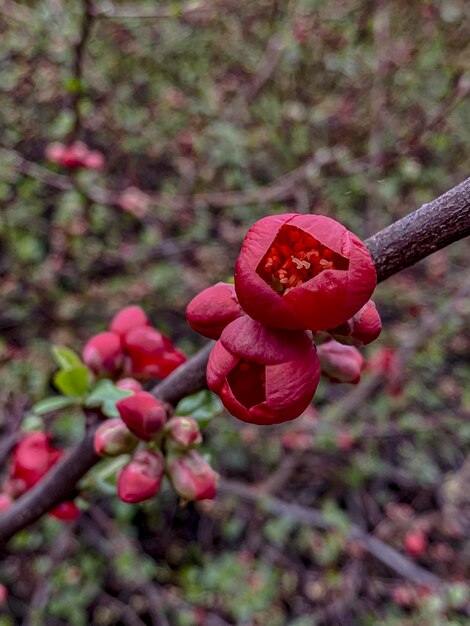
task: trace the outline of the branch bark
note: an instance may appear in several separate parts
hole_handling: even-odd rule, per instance
[[[448,192],[381,231],[366,241],[377,268],[378,283],[453,242],[470,234],[470,177]],[[99,459],[93,449],[93,427],[85,437],[67,456],[61,463],[57,464],[41,482],[18,500],[14,505],[0,516],[0,545],[6,543],[15,533],[36,521],[45,513],[71,495],[78,481]],[[174,404],[187,395],[205,387],[205,369],[212,344],[210,343],[151,391],[162,401]]]

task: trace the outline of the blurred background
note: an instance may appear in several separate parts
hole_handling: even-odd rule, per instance
[[[130,304],[141,304],[154,324],[190,355],[205,343],[185,324],[185,306],[197,292],[219,280],[229,280],[244,235],[252,222],[270,213],[316,212],[336,218],[364,239],[462,181],[470,168],[470,5],[464,0],[418,1],[393,0],[201,0],[197,2],[81,0],[0,1],[0,427],[5,441],[34,402],[52,393],[50,344],[64,345],[79,351],[88,336],[105,329],[113,313]],[[375,297],[385,327],[380,339],[365,351],[368,366],[358,387],[322,382],[312,407],[302,418],[282,426],[259,429],[220,412],[205,428],[205,450],[224,479],[218,500],[180,507],[169,489],[142,506],[125,505],[90,482],[82,518],[70,526],[49,518],[18,534],[1,562],[0,581],[10,592],[0,611],[0,626],[124,625],[201,626],[468,625],[470,560],[470,462],[470,312],[469,243],[464,240],[379,285]],[[104,168],[68,170],[46,160],[45,151],[50,143],[79,140],[104,155]],[[65,448],[84,432],[81,418],[69,410],[47,425]],[[383,547],[390,546],[408,559],[399,568]]]

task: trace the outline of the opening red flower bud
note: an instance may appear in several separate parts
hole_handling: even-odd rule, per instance
[[[364,366],[364,361],[362,356],[358,350],[353,346],[344,345],[336,341],[332,340],[318,346],[317,351],[321,366],[321,373],[334,382],[340,382],[357,384],[360,380],[361,372]]]
[[[357,237],[338,222],[330,218],[318,215],[285,214],[278,216],[268,216],[255,223],[250,229],[244,241],[235,269],[235,288],[240,305],[251,317],[264,324],[276,328],[323,330],[337,326],[347,321],[368,301],[376,285],[376,273],[374,264],[366,247]]]
[[[218,339],[224,328],[232,321],[243,315],[243,311],[240,306],[237,299],[234,286],[230,284],[219,282],[203,291],[193,298],[187,307],[186,314],[189,325],[197,332],[204,336],[214,339]]]
[[[122,339],[126,333],[135,328],[142,326],[147,326],[149,323],[147,316],[141,307],[137,306],[129,306],[118,312],[113,318],[110,325],[110,330],[119,335]]]
[[[96,431],[94,437],[94,447],[97,454],[101,456],[114,457],[124,453],[131,452],[137,444],[138,440],[130,431],[121,419],[117,418],[108,420],[101,424]]]
[[[132,378],[123,378],[116,382],[116,387],[120,389],[125,390],[131,391],[135,393],[142,390],[142,385],[136,380]]]
[[[351,319],[337,327],[328,331],[331,336],[339,342],[360,347],[368,344],[372,342],[380,335],[382,327],[380,316],[373,301],[369,300]]]
[[[103,332],[94,336],[86,343],[82,352],[82,357],[85,364],[96,374],[104,374],[114,376],[122,365],[123,361],[123,355],[119,336],[113,332]]]
[[[10,475],[12,479],[17,479],[23,481],[27,489],[31,488],[45,476],[49,470],[63,455],[62,451],[53,447],[50,442],[51,438],[48,434],[38,432],[29,434],[22,438],[14,450]]]
[[[149,393],[144,391],[140,391],[131,396],[122,399],[117,402],[116,406],[123,421],[131,432],[144,441],[149,441],[155,437],[162,429],[166,420],[166,412],[162,403]]]
[[[183,456],[177,456],[170,459],[167,465],[167,470],[169,477],[176,492],[185,500],[192,501],[215,498],[218,479],[218,475],[211,467],[201,454],[194,450],[191,450]]]
[[[170,419],[165,428],[167,439],[167,448],[185,450],[198,445],[202,442],[202,436],[198,424],[195,419],[185,416],[175,416]]]
[[[50,511],[50,515],[62,521],[75,521],[80,515],[80,510],[77,506],[73,501],[65,501],[60,504],[56,507]]]
[[[120,471],[117,484],[118,488],[118,495],[121,500],[127,503],[137,503],[148,499],[156,495],[159,490],[163,476],[164,470],[164,458],[160,451],[152,452],[145,450],[139,450],[133,456],[131,462]]]
[[[124,342],[125,348],[131,360],[131,365],[132,375],[145,379],[154,377],[163,378],[167,376],[187,359],[181,351],[175,349],[173,344],[169,338],[165,336],[157,330],[150,327],[142,326],[131,330],[125,335]]]
[[[225,407],[236,417],[244,421],[259,424],[277,424],[297,417],[309,406],[317,387],[320,374],[319,360],[311,340],[307,333],[300,331],[285,331],[268,328],[244,315],[228,325],[217,342],[210,356],[207,369],[207,379],[210,389],[219,395]]]

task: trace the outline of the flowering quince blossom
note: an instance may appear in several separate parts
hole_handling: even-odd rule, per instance
[[[235,288],[240,305],[249,316],[265,325],[276,328],[318,331],[336,327],[353,317],[369,300],[376,285],[376,269],[369,252],[362,241],[338,222],[325,216],[290,213],[262,218],[251,227],[246,236],[235,269]]]
[[[275,424],[296,418],[306,409],[312,399],[318,384],[320,373],[320,366],[316,351],[308,334],[302,331],[283,331],[266,327],[247,316],[242,316],[229,324],[223,331],[210,356],[207,369],[207,380],[209,388],[219,395],[225,407],[236,417],[244,421],[256,424]]]
[[[140,391],[131,396],[128,396],[118,401],[116,405],[122,420],[130,431],[140,439],[146,441],[150,441],[161,431],[165,424],[166,420],[166,412],[163,404],[150,393],[144,391]]]
[[[126,353],[129,355],[131,364],[130,368],[133,375],[144,379],[154,377],[164,378],[180,365],[186,361],[186,356],[180,351],[176,349],[170,339],[152,327],[143,326],[139,326],[126,333],[123,341]]]
[[[31,488],[45,476],[49,470],[63,455],[62,451],[53,447],[51,443],[51,439],[50,435],[40,432],[26,434],[20,441],[14,449],[10,474],[12,479],[18,479],[23,481],[27,489]]]
[[[244,313],[238,302],[234,286],[227,283],[220,282],[204,290],[193,298],[188,305],[186,310],[186,314],[189,325],[196,331],[202,335],[212,339],[218,339],[226,326]]]
[[[82,357],[85,364],[96,374],[106,374],[112,376],[119,370],[122,365],[124,357],[121,347],[121,342],[119,336],[112,332],[102,332],[90,338],[83,348]]]
[[[344,345],[334,340],[331,340],[317,347],[317,351],[321,366],[321,373],[334,382],[343,382],[357,384],[360,380],[361,372],[364,366],[364,361],[362,355],[354,346]]]
[[[135,328],[143,326],[149,326],[149,321],[147,315],[140,306],[129,306],[118,312],[113,318],[108,329],[112,332],[117,334],[123,339],[127,333]]]
[[[121,454],[130,452],[136,447],[138,440],[131,432],[123,421],[118,418],[107,420],[100,425],[96,431],[94,437],[94,445],[95,451],[99,456],[112,457],[118,456]]]
[[[202,443],[202,436],[198,425],[195,419],[185,416],[173,416],[165,426],[166,444],[168,449],[186,450]]]
[[[217,489],[218,475],[200,453],[195,450],[191,450],[183,455],[170,458],[167,463],[167,473],[176,492],[184,499],[190,501],[195,501],[215,498]]]
[[[130,462],[120,472],[118,478],[118,495],[121,500],[127,503],[137,503],[148,499],[156,495],[160,488],[164,472],[164,457],[160,451],[153,452],[141,449],[137,451],[133,456]]]
[[[351,319],[334,329],[328,330],[329,334],[342,343],[352,343],[358,347],[371,343],[380,335],[382,328],[381,319],[374,302],[370,299]]]

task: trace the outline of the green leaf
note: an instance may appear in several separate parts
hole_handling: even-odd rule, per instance
[[[101,379],[85,400],[85,405],[88,407],[100,407],[102,412],[108,417],[113,418],[119,418],[119,413],[116,407],[116,403],[125,397],[132,395],[132,392],[128,390],[123,390],[116,387],[110,379]]]
[[[79,356],[73,351],[65,347],[57,346],[52,346],[52,352],[54,359],[61,370],[69,370],[80,367],[83,367],[83,364]]]
[[[82,399],[87,392],[90,384],[90,372],[85,366],[81,365],[80,367],[76,367],[69,369],[64,369],[55,374],[53,381],[58,390],[67,396]]]
[[[44,415],[51,412],[56,411],[69,406],[76,404],[76,402],[73,398],[65,396],[52,396],[42,400],[35,404],[32,408],[33,412],[37,415]]]
[[[222,409],[222,405],[218,397],[213,394],[208,390],[203,390],[181,400],[176,407],[175,412],[176,415],[185,415],[190,416],[196,420],[202,429],[212,418],[221,413]]]

